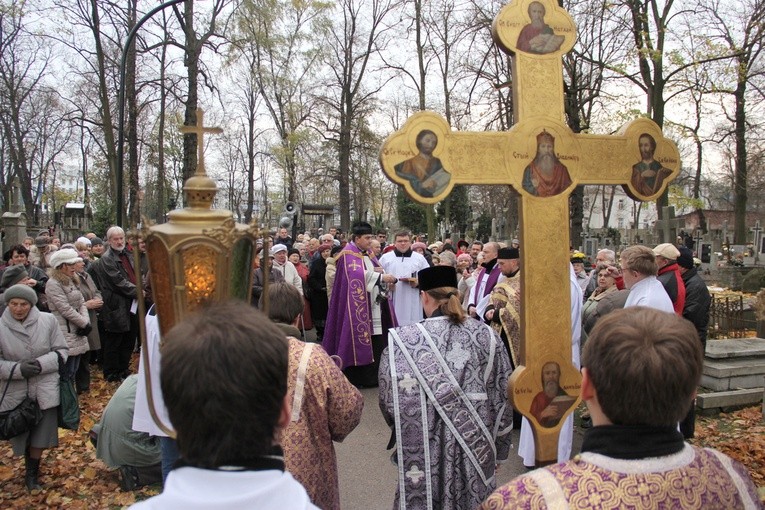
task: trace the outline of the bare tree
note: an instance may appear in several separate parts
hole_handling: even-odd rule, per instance
[[[32,219],[35,215],[33,181],[30,148],[34,148],[30,131],[33,120],[40,112],[35,111],[35,96],[41,88],[50,56],[48,48],[27,29],[23,2],[14,2],[6,9],[0,10],[0,124],[2,128],[4,148],[7,155],[11,174],[5,177],[6,186],[10,186],[14,177],[18,178],[22,198],[28,218]]]
[[[195,15],[193,0],[185,0],[182,14],[177,6],[173,7],[177,19],[183,31],[185,38],[183,46],[185,54],[184,64],[187,69],[187,82],[188,88],[185,107],[184,125],[191,126],[196,125],[197,121],[196,111],[198,107],[198,80],[201,75],[207,87],[213,87],[212,76],[207,72],[203,62],[200,58],[204,47],[211,46],[217,50],[213,45],[216,40],[225,41],[223,34],[225,30],[218,26],[222,20],[224,29],[228,20],[222,18],[232,0],[215,0],[210,7],[204,20]],[[197,137],[188,133],[184,138],[184,180],[192,176],[196,170],[197,162]],[[198,33],[195,27],[204,26],[204,32]]]
[[[101,151],[108,166],[109,192],[112,198],[116,197],[117,181],[117,138],[113,113],[119,54],[121,42],[127,34],[125,11],[113,3],[94,0],[57,0],[55,4],[61,22],[71,26],[72,30],[47,34],[75,54],[71,71],[79,77],[73,80],[74,89],[70,91],[70,100],[80,112],[78,123],[90,132],[93,140]]]
[[[746,222],[748,173],[747,135],[751,127],[747,112],[748,88],[753,84],[758,94],[758,100],[762,99],[762,89],[758,89],[756,80],[761,81],[763,74],[762,54],[765,43],[765,3],[761,0],[743,0],[733,3],[713,0],[705,4],[705,19],[709,20],[705,27],[710,38],[714,41],[720,41],[732,55],[734,64],[733,82],[731,87],[716,86],[716,90],[730,94],[734,97],[734,112],[727,117],[733,126],[732,132],[727,133],[724,139],[731,135],[735,144],[734,200],[734,243],[745,244],[748,234]]]
[[[284,171],[285,200],[294,201],[298,200],[298,152],[306,137],[308,123],[315,105],[314,96],[308,92],[315,86],[315,75],[320,59],[321,41],[328,5],[318,2],[301,2],[258,0],[246,0],[236,13],[237,32],[233,39],[235,55],[246,55],[246,61],[252,63],[252,71],[258,92],[273,123],[278,137],[278,149],[273,151]]]
[[[598,103],[605,81],[604,62],[614,61],[623,55],[625,39],[616,30],[614,24],[609,22],[606,12],[610,5],[606,1],[570,0],[565,3],[568,11],[577,21],[577,43],[572,51],[563,56],[564,94],[564,107],[568,126],[575,133],[590,130],[594,108]],[[585,186],[577,186],[571,195],[569,201],[571,222],[570,239],[575,240],[582,238],[583,227]],[[603,194],[601,198],[612,205],[615,193],[614,186],[600,187]],[[608,225],[611,207],[604,211],[604,225]]]
[[[341,226],[346,231],[351,225],[351,197],[360,200],[369,188],[362,187],[354,189],[352,194],[350,185],[352,154],[362,148],[359,133],[374,104],[375,97],[387,81],[372,69],[370,62],[387,44],[389,28],[384,25],[385,20],[396,7],[396,2],[389,0],[341,0],[338,4],[343,11],[329,29],[330,49],[324,59],[329,73],[324,94],[319,95],[319,100],[329,113],[329,118],[321,125],[325,136],[336,148],[338,163],[336,177],[338,184]],[[361,219],[365,208],[358,205],[354,208]],[[377,76],[373,86],[367,85],[370,74]]]

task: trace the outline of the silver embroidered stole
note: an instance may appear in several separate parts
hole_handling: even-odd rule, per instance
[[[396,330],[390,330],[391,343],[388,350],[390,363],[399,478],[399,509],[422,508],[433,509],[432,465],[427,408],[429,402],[448,428],[486,486],[493,482],[495,468],[496,448],[494,438],[452,373],[429,333],[421,323],[416,323],[422,336],[408,335],[402,338]],[[411,373],[400,373],[396,363],[397,357],[407,365]]]

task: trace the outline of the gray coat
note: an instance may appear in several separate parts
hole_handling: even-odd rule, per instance
[[[14,372],[7,394],[0,407],[0,411],[7,411],[17,406],[28,393],[32,399],[36,399],[42,410],[59,406],[59,368],[57,350],[65,361],[68,356],[68,347],[56,320],[51,314],[39,311],[33,306],[26,319],[21,323],[13,318],[9,309],[5,310],[0,320],[0,395],[5,386],[12,368],[18,361],[26,359],[38,359],[42,369],[41,373],[26,380],[22,376],[18,366]]]
[[[54,277],[49,279],[46,285],[46,294],[48,298],[48,305],[52,314],[56,317],[59,326],[69,347],[69,355],[74,356],[83,354],[89,350],[88,340],[86,336],[76,335],[76,329],[87,326],[90,322],[88,311],[84,303],[84,297],[76,284],[71,279],[66,284]]]
[[[101,293],[96,286],[92,278],[87,272],[79,273],[78,274],[80,280],[78,286],[86,302],[95,298],[102,299]],[[92,327],[92,331],[88,335],[89,350],[97,350],[101,348],[100,336],[98,329],[98,325],[97,310],[93,309],[87,309]]]

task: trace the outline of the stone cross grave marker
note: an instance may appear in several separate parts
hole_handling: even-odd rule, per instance
[[[657,221],[656,228],[659,234],[660,243],[669,243],[676,244],[678,235],[678,228],[682,229],[685,225],[685,220],[682,218],[675,218],[675,210],[673,206],[667,206],[662,208],[663,214],[663,219]]]
[[[649,119],[639,118],[627,124],[614,136],[573,133],[564,122],[562,55],[571,50],[576,40],[576,28],[570,15],[551,0],[514,0],[501,9],[493,24],[493,36],[499,47],[513,55],[513,76],[515,125],[507,132],[454,132],[443,117],[433,112],[419,112],[410,117],[401,129],[388,136],[380,151],[381,166],[389,179],[401,185],[414,200],[429,205],[444,199],[456,184],[509,185],[520,193],[520,219],[522,268],[521,365],[513,372],[508,391],[514,407],[530,420],[534,431],[537,463],[541,465],[556,462],[558,436],[565,417],[573,411],[580,399],[580,373],[572,361],[569,266],[569,196],[577,184],[621,185],[634,200],[654,200],[680,171],[680,156],[675,144],[664,138],[661,129]],[[561,368],[560,386],[572,399],[559,407],[560,418],[554,426],[543,426],[531,412],[532,402],[542,391],[542,367],[553,361]]]
[[[762,228],[759,220],[757,220],[754,227],[750,228],[750,230],[753,234],[754,262],[755,264],[759,264],[760,244],[761,237],[762,233]]]

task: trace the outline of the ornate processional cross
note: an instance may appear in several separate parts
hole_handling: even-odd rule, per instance
[[[510,185],[521,195],[520,216],[522,271],[521,364],[512,375],[508,391],[514,407],[529,419],[534,431],[537,463],[543,465],[557,461],[557,441],[562,424],[579,402],[581,377],[572,360],[569,265],[569,195],[577,185],[621,185],[634,200],[654,200],[680,171],[679,151],[655,123],[642,117],[629,123],[615,136],[575,134],[564,124],[562,56],[574,46],[577,31],[570,15],[551,0],[513,0],[500,11],[492,26],[495,43],[514,56],[513,75],[515,124],[508,132],[456,132],[435,112],[420,112],[409,118],[401,130],[389,135],[380,152],[381,165],[388,178],[401,185],[413,199],[429,205],[445,199],[455,184]],[[553,424],[531,414],[532,401],[542,390],[542,367],[553,361],[561,367],[560,385],[570,398],[560,398],[559,420]]]

